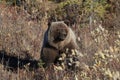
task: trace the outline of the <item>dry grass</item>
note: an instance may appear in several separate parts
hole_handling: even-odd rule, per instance
[[[41,67],[38,67],[42,65],[36,65],[36,60],[39,60],[41,47],[42,45],[43,37],[44,33],[47,28],[47,20],[45,16],[44,16],[40,22],[31,19],[29,14],[23,10],[22,10],[18,12],[16,8],[3,5],[0,4],[0,55],[0,63],[1,61],[0,68],[0,79],[3,80],[120,80],[120,34],[120,30],[115,30],[114,28],[110,31],[104,28],[102,24],[98,22],[94,22],[92,28],[88,26],[81,28],[80,29],[78,24],[72,27],[75,32],[78,39],[78,43],[80,47],[80,61],[81,63],[80,68],[77,72],[66,70],[57,70],[52,66],[48,68],[45,69]]]

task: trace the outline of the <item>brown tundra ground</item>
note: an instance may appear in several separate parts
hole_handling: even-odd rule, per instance
[[[35,15],[31,15],[24,10],[23,9],[19,9],[16,7],[11,6],[7,6],[3,4],[0,4],[0,80],[120,80],[120,28],[114,29],[114,27],[110,29],[105,28],[105,27],[102,23],[98,22],[94,22],[92,28],[88,26],[80,28],[79,27],[74,25],[71,27],[74,31],[77,37],[77,41],[80,48],[80,68],[77,72],[66,70],[58,70],[53,67],[55,66],[51,66],[51,67],[46,69],[42,67],[42,63],[39,59],[40,57],[40,53],[42,45],[43,39],[44,34],[48,26],[47,25],[47,20],[46,16],[42,17],[40,21],[38,21],[30,17]]]

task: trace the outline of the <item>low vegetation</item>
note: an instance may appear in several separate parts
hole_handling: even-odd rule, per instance
[[[118,0],[96,0],[98,1],[85,0],[43,0],[0,0],[0,79],[3,80],[120,80],[120,24],[120,14],[119,16],[120,10],[120,1]],[[78,70],[73,71],[68,69],[64,70],[60,68],[53,65],[52,65],[48,68],[43,68],[43,64],[45,64],[39,59],[40,57],[40,53],[43,41],[43,37],[46,30],[50,22],[55,21],[60,21],[58,20],[62,20],[66,22],[72,29],[75,33],[77,37],[77,41],[80,48],[80,54],[79,52],[80,62],[80,66]]]

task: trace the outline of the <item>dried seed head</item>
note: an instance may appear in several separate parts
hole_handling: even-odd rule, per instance
[[[75,61],[75,67],[79,67],[80,63],[79,61]]]
[[[55,66],[55,69],[58,70],[62,70],[64,69],[60,66]]]
[[[71,62],[72,64],[73,60],[72,58],[71,58],[69,58],[69,62]]]
[[[66,48],[66,52],[67,54],[69,49],[67,48]]]
[[[73,49],[71,51],[73,56],[74,54],[75,56],[75,50]]]
[[[63,62],[61,65],[64,70],[65,68],[65,64]]]
[[[62,54],[61,55],[63,59],[66,58],[66,54],[64,53]]]
[[[75,55],[78,55],[78,50],[77,49],[73,50],[75,51]]]

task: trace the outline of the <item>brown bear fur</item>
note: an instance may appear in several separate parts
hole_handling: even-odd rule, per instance
[[[74,32],[70,29],[72,28],[69,28],[63,21],[59,21],[57,22],[52,22],[51,25],[46,32],[44,39],[43,47],[41,53],[41,58],[46,65],[47,63],[47,65],[51,63],[54,63],[56,59],[59,55],[60,53],[65,51],[67,47],[69,50],[74,49],[79,49],[79,48],[76,42],[76,38]]]

